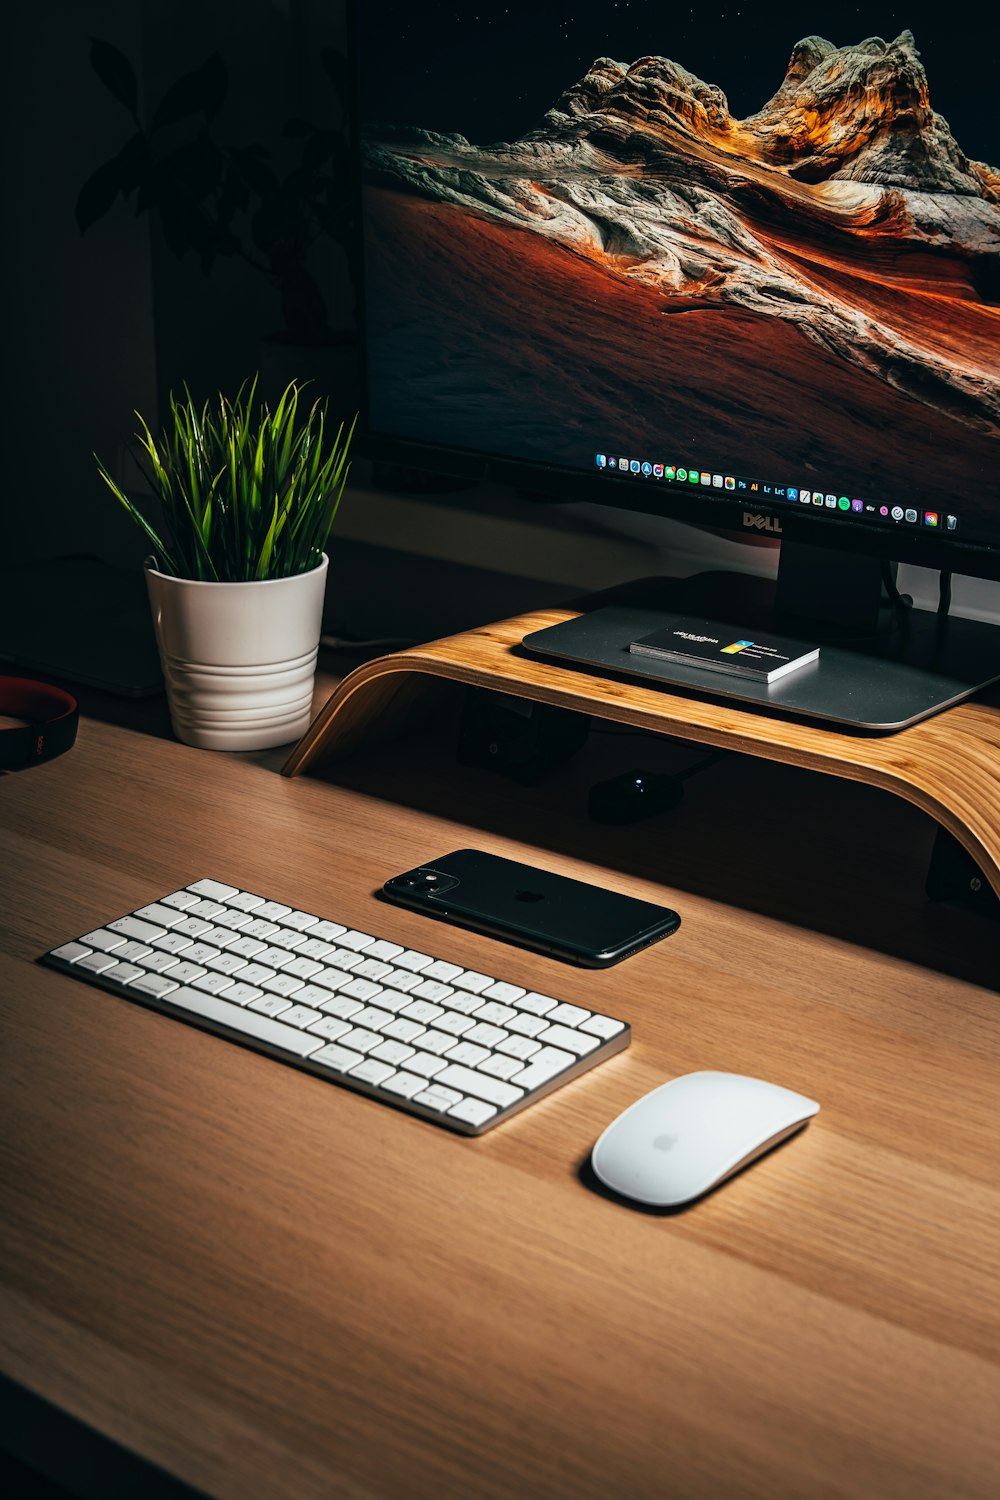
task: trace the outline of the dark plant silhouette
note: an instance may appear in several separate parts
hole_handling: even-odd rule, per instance
[[[120,197],[135,204],[136,213],[157,212],[167,246],[179,257],[192,251],[208,275],[218,257],[238,257],[270,280],[279,294],[285,327],[280,337],[294,343],[325,344],[333,340],[325,299],[305,260],[310,247],[325,238],[343,247],[351,264],[353,257],[355,196],[350,187],[353,169],[346,128],[347,63],[342,53],[328,47],[319,54],[336,100],[337,122],[321,127],[296,116],[287,120],[281,133],[299,159],[287,170],[274,164],[272,152],[261,142],[236,146],[218,139],[215,123],[229,91],[229,72],[219,51],[170,85],[146,126],[139,115],[137,76],[128,58],[111,43],[92,38],[91,63],[102,83],[131,116],[135,129],[118,152],[94,172],[80,190],[75,213],[81,234],[108,212]]]

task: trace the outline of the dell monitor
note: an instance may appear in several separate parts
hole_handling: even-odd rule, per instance
[[[665,591],[632,614],[611,608],[526,643],[526,649],[629,677],[649,665],[629,650],[629,634],[679,606],[744,625],[777,620],[822,643],[818,661],[760,692],[732,691],[763,706],[876,728],[900,727],[1000,676],[1000,640],[993,626],[885,605],[897,561],[1000,580],[1000,168],[1000,128],[993,100],[997,20],[961,17],[962,5],[777,4],[761,9],[667,7],[653,0],[417,8],[400,0],[365,1],[353,13],[363,238],[361,257],[367,440],[373,455],[471,479],[487,478],[538,494],[631,508],[727,530],[750,521],[783,539],[777,598],[766,602],[731,578]]]

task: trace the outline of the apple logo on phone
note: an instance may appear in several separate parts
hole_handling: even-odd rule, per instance
[[[522,902],[531,903],[539,902],[544,899],[543,893],[525,889],[515,889],[515,899]]]

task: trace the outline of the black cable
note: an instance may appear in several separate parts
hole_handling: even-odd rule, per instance
[[[944,616],[949,614],[952,600],[952,571],[941,570],[939,577],[939,601],[937,613]]]
[[[907,610],[913,607],[912,597],[899,591],[891,570],[891,562],[887,559],[881,559],[881,572],[883,588],[894,608]]]

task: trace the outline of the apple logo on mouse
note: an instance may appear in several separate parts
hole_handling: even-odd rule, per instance
[[[654,1149],[661,1151],[670,1151],[679,1139],[679,1135],[663,1132],[654,1137],[652,1142]]]
[[[517,889],[515,892],[515,899],[522,902],[531,903],[539,902],[544,899],[543,894],[538,892],[527,889]]]

